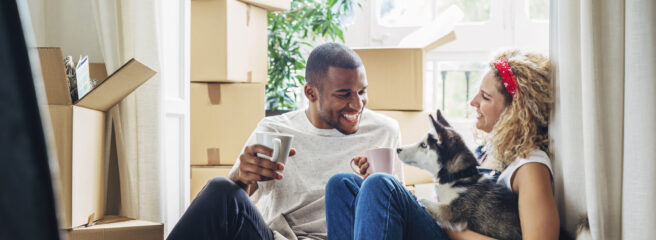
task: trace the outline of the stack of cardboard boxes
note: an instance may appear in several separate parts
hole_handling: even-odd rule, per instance
[[[267,43],[267,11],[281,11],[290,9],[290,0],[192,0],[191,5],[191,109],[190,156],[191,168],[190,195],[192,200],[210,178],[221,176],[226,176],[238,157],[244,144],[258,123],[265,115],[265,86],[267,79],[268,48]]]
[[[163,224],[132,220],[122,218],[119,225],[108,225],[100,224],[92,229],[85,227],[105,218],[106,180],[105,164],[106,116],[105,112],[153,76],[155,72],[135,59],[130,60],[108,77],[103,63],[90,63],[90,77],[98,80],[98,86],[76,102],[71,99],[68,80],[65,71],[64,57],[60,48],[38,48],[51,123],[54,135],[56,154],[58,161],[60,190],[58,196],[58,204],[60,209],[62,234],[68,235],[69,239],[120,239],[104,234],[109,231],[121,234],[140,234],[144,231],[150,232],[142,239],[163,239]]]

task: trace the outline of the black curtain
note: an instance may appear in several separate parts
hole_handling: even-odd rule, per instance
[[[0,0],[0,7],[0,239],[59,239],[53,191],[47,150],[34,80],[32,73],[25,33],[31,34],[32,30],[22,24],[21,18],[28,18],[28,15],[20,15],[28,9],[19,9],[19,6],[24,7],[26,3],[15,0]],[[44,102],[46,96],[39,96]]]

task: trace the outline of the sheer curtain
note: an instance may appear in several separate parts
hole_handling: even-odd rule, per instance
[[[551,56],[554,66],[555,106],[553,122],[550,129],[554,159],[556,195],[562,222],[572,233],[580,217],[587,213],[590,222],[593,239],[650,239],[656,236],[656,211],[653,206],[656,201],[656,149],[656,95],[656,72],[654,68],[656,64],[656,28],[652,27],[656,20],[656,5],[653,1],[591,0],[560,1],[551,0]]]
[[[117,156],[121,196],[119,215],[153,221],[162,221],[161,199],[162,185],[160,180],[161,166],[160,159],[161,137],[160,122],[162,95],[160,74],[157,74],[125,99],[119,104],[108,111],[108,131],[115,131]],[[104,60],[109,73],[113,72],[130,58],[135,58],[156,71],[160,73],[160,49],[158,39],[159,20],[158,2],[154,0],[94,0],[92,6],[94,16],[97,28],[97,32]],[[107,150],[111,141],[107,140]]]

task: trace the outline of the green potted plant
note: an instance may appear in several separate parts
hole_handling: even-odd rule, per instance
[[[296,109],[296,100],[299,96],[294,92],[295,88],[302,87],[305,83],[304,71],[305,67],[305,60],[302,54],[303,49],[313,49],[312,43],[318,39],[337,40],[344,42],[343,32],[344,26],[342,19],[349,14],[352,14],[355,6],[361,7],[360,3],[355,0],[291,0],[291,10],[284,12],[268,12],[268,28],[269,32],[268,39],[268,80],[266,88],[266,105],[268,112],[285,111]]]

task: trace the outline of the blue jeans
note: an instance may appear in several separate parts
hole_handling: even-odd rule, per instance
[[[340,173],[332,176],[326,187],[326,215],[328,234],[328,239],[374,239],[378,240],[393,239],[448,239],[446,234],[427,212],[424,206],[417,202],[416,198],[398,181],[390,175],[384,174],[371,174],[364,182],[359,176],[349,173]]]
[[[168,236],[167,240],[186,239],[202,240],[207,239],[273,239],[273,233],[266,224],[256,207],[253,205],[245,191],[228,179],[223,177],[218,177],[209,181],[193,201]]]

